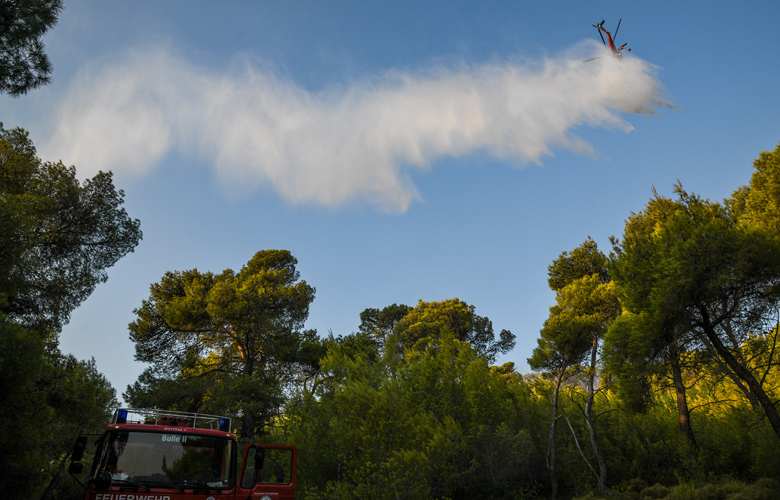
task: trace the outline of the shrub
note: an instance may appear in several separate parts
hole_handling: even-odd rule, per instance
[[[663,499],[669,495],[670,489],[667,487],[657,482],[655,485],[646,488],[641,491],[640,496],[641,499]]]

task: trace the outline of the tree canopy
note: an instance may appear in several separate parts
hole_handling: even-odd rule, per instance
[[[194,270],[166,273],[160,282],[150,285],[150,296],[135,312],[137,318],[130,326],[130,337],[136,344],[136,359],[153,365],[142,383],[129,387],[126,395],[133,401],[151,392],[163,397],[172,380],[186,388],[199,387],[188,401],[199,409],[205,408],[242,416],[242,436],[250,437],[260,431],[277,414],[284,399],[285,383],[300,375],[301,365],[313,361],[304,357],[306,343],[316,342],[315,332],[302,330],[316,290],[300,279],[296,268],[297,260],[286,250],[259,251],[238,273],[228,269],[217,275]]]
[[[601,282],[609,282],[608,265],[608,259],[598,248],[597,243],[589,236],[581,245],[571,251],[564,251],[553,263],[548,266],[548,285],[553,291],[557,291],[569,284],[585,276],[597,275]]]
[[[515,346],[515,336],[508,330],[502,330],[496,340],[491,320],[476,314],[474,306],[455,298],[437,302],[425,302],[420,300],[417,306],[411,309],[394,323],[393,338],[409,349],[421,343],[423,345],[430,340],[440,339],[446,332],[461,341],[468,342],[483,356],[490,362],[495,361],[496,356],[510,351]]]
[[[384,343],[385,339],[393,332],[397,323],[413,309],[410,306],[404,305],[393,304],[380,310],[375,308],[369,308],[360,313],[361,324],[359,328],[360,332],[364,333],[373,337],[380,345]]]
[[[61,457],[65,455],[81,432],[95,432],[103,427],[117,403],[115,391],[107,379],[98,372],[94,360],[80,361],[71,356],[60,353],[53,339],[42,332],[25,330],[0,312],[0,429],[0,464],[4,477],[3,485],[14,485],[3,491],[3,498],[14,499],[38,498],[45,487],[56,477]],[[62,480],[56,487],[68,490],[77,485]]]
[[[27,132],[21,129],[5,130],[0,124],[0,291],[7,299],[0,309],[25,327],[34,328],[44,325],[57,331],[67,322],[73,309],[89,296],[97,285],[107,280],[107,269],[136,247],[142,237],[139,221],[130,218],[123,207],[124,193],[114,187],[111,173],[101,172],[80,184],[74,167],[67,167],[61,163],[45,162],[36,157],[36,150]]]
[[[741,224],[766,227],[780,232],[780,143],[773,152],[763,151],[753,163],[754,169],[749,185],[740,187],[735,191],[730,199],[725,200],[726,206],[730,209],[732,217]]]
[[[42,38],[47,31],[56,24],[58,16],[62,9],[62,0],[5,0],[0,3],[0,92],[16,96],[25,95],[28,91],[49,83],[52,66],[46,53]]]

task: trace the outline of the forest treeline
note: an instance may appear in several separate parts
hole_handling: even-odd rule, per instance
[[[239,439],[292,444],[299,448],[298,495],[302,499],[533,498],[613,497],[622,498],[776,498],[780,483],[780,427],[778,417],[780,285],[780,146],[756,159],[751,180],[719,203],[685,191],[678,182],[671,197],[654,194],[640,212],[628,214],[621,236],[612,238],[608,255],[591,238],[551,260],[547,277],[555,298],[528,362],[535,373],[522,375],[512,363],[494,364],[515,346],[515,333],[494,329],[492,321],[458,298],[364,309],[356,333],[322,336],[304,326],[316,291],[297,271],[297,259],[287,250],[260,250],[238,271],[169,271],[150,287],[150,294],[137,308],[128,332],[146,369],[122,395],[128,406],[232,415]],[[91,361],[80,361],[58,351],[58,336],[73,309],[106,279],[106,269],[135,248],[141,239],[140,222],[130,218],[108,172],[79,183],[74,168],[40,160],[26,131],[0,128],[0,217],[2,254],[0,280],[0,460],[5,480],[14,481],[14,498],[79,498],[79,486],[62,474],[71,445],[80,432],[99,432],[117,403],[115,391]]]
[[[494,360],[514,347],[515,335],[507,330],[495,331],[489,318],[479,316],[475,307],[458,299],[365,309],[357,332],[323,338],[303,326],[316,290],[299,276],[296,259],[286,250],[261,250],[238,272],[228,269],[218,274],[194,270],[167,272],[136,311],[129,330],[139,359],[150,366],[123,395],[128,404],[234,415],[241,438],[292,444],[299,448],[299,498],[493,498],[563,498],[597,496],[672,498],[775,498],[780,487],[780,421],[777,414],[780,299],[780,148],[759,155],[751,181],[721,203],[708,200],[675,186],[672,198],[654,194],[641,212],[628,214],[622,236],[613,238],[607,255],[588,236],[579,247],[562,252],[548,267],[549,287],[557,294],[528,363],[536,373],[521,375],[510,362],[497,367]]]

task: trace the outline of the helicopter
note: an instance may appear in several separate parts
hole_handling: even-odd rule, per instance
[[[619,47],[616,46],[614,39],[610,33],[603,26],[605,21],[603,19],[600,23],[596,24],[592,24],[592,26],[597,28],[598,31],[604,45],[608,47],[612,52],[614,56],[618,58],[622,58],[622,51],[626,47],[627,43],[625,43]],[[616,38],[622,19],[621,17],[615,30],[615,38]],[[602,31],[606,34],[607,40],[605,41],[603,36]],[[626,48],[630,53],[631,48]]]

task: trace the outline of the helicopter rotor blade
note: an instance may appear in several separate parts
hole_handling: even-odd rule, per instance
[[[620,18],[619,22],[615,31],[615,33],[613,39],[616,40],[617,38],[618,31],[621,23],[622,22],[622,18]]]

